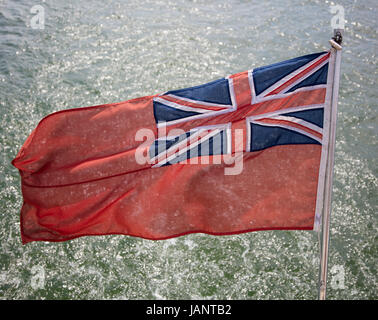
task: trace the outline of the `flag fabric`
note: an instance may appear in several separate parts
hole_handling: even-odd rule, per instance
[[[22,243],[34,241],[62,241],[89,235],[121,234],[151,239],[164,239],[197,232],[218,235],[234,234],[259,230],[292,229],[310,230],[318,227],[321,214],[328,132],[326,128],[331,84],[328,70],[331,63],[330,52],[319,52],[239,73],[201,85],[112,104],[64,110],[46,116],[31,133],[12,163],[20,171],[23,201],[20,217]]]

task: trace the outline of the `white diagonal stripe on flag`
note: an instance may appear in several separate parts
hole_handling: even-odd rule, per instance
[[[261,98],[266,96],[267,95],[271,92],[283,85],[285,83],[289,81],[303,71],[315,64],[320,60],[324,58],[328,53],[324,53],[326,54],[320,55],[320,56],[301,67],[297,69],[277,82],[273,85],[269,87],[257,96],[257,98]],[[309,73],[306,73],[303,78],[308,77]],[[286,91],[286,88],[283,90]],[[328,60],[329,59],[325,60],[328,61]],[[312,71],[311,69],[310,72]]]

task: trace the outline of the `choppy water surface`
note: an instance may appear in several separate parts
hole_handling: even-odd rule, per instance
[[[319,250],[317,234],[307,231],[269,231],[222,237],[195,234],[165,241],[151,241],[124,236],[85,237],[63,243],[33,243],[21,245],[19,229],[19,211],[22,201],[18,171],[9,164],[31,131],[45,115],[63,109],[123,101],[131,98],[199,84],[230,74],[301,55],[328,49],[328,40],[332,34],[330,6],[336,3],[318,0],[230,1],[197,0],[182,1],[75,1],[71,0],[21,1],[0,0],[0,242],[0,297],[7,299],[163,299],[317,299]],[[329,269],[328,298],[333,299],[377,299],[377,293],[377,127],[377,4],[376,0],[346,1],[337,2],[344,7],[346,18],[339,107]],[[42,5],[45,11],[45,29],[38,30],[31,27],[33,5]]]

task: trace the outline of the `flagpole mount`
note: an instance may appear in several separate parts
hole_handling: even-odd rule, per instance
[[[335,29],[334,31],[334,35],[329,41],[329,42],[333,48],[335,48],[337,50],[342,50],[342,45],[341,47],[342,41],[343,39],[341,30],[339,29]]]

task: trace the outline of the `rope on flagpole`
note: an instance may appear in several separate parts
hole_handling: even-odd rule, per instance
[[[323,218],[322,225],[322,242],[320,266],[319,293],[319,300],[325,300],[326,296],[328,260],[329,242],[330,219],[331,209],[332,188],[335,146],[336,130],[337,109],[340,73],[341,54],[342,48],[341,44],[342,42],[342,31],[339,29],[334,29],[334,37],[329,41],[332,47],[331,50],[331,55],[333,55],[334,60],[334,69],[332,91],[332,96],[330,108],[329,142],[328,149],[328,153],[326,171],[326,176],[324,196]]]

